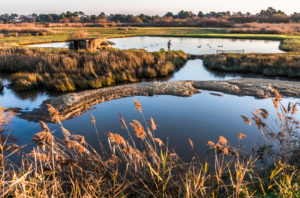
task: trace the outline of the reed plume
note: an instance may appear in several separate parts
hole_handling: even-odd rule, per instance
[[[134,130],[137,137],[143,140],[145,139],[147,135],[144,129],[144,128],[140,122],[136,120],[133,120],[134,123],[130,123],[130,124]]]
[[[138,110],[138,111],[142,112],[142,105],[135,99],[134,99],[136,110]]]
[[[153,131],[157,130],[157,127],[155,123],[153,118],[151,116],[150,121],[151,127]]]

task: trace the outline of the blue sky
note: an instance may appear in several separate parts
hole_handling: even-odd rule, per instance
[[[296,12],[300,12],[300,0],[1,0],[0,13],[19,13],[23,14],[36,13],[60,13],[67,10],[74,11],[81,10],[88,14],[98,14],[103,11],[107,14],[115,13],[138,14],[142,13],[163,15],[168,11],[176,13],[182,9],[197,12],[201,10],[205,12],[214,11],[223,11],[227,10],[232,11],[240,11],[244,12],[249,11],[254,13],[271,6],[277,9],[280,9],[288,13]]]

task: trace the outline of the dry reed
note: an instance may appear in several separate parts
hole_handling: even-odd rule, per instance
[[[64,50],[54,51],[42,49],[0,49],[0,72],[11,74],[12,83],[14,88],[18,91],[33,89],[45,89],[62,92],[71,91],[78,89],[84,89],[99,88],[125,82],[135,82],[140,79],[158,77],[168,75],[183,66],[187,59],[187,55],[182,52],[173,51],[168,53],[164,52],[149,53],[143,50],[123,50],[109,49],[96,53],[68,51]]]

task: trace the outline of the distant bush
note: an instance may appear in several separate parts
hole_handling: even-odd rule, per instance
[[[300,33],[300,24],[294,23],[287,23],[289,24],[283,23],[277,23],[279,24],[273,23],[246,23],[244,24],[238,24],[234,26],[235,27],[230,29],[229,28],[228,33],[239,33],[266,34],[291,34],[296,33],[296,34]]]
[[[286,39],[282,41],[280,47],[280,49],[288,52],[300,52],[300,40],[298,39]]]
[[[33,24],[25,23],[23,24],[0,24],[0,33],[7,34],[5,35],[14,37],[25,34],[38,35],[44,36],[48,35],[55,34],[55,32],[49,28],[42,28]]]
[[[169,17],[162,17],[164,18],[160,18],[151,23],[151,25],[160,26],[188,26],[207,27],[232,27],[233,25],[233,23],[226,18],[217,18],[213,17],[203,18],[197,18],[199,17],[193,18],[181,19]]]
[[[88,38],[89,37],[89,33],[85,31],[80,31],[75,33],[74,33],[70,35],[69,39],[77,39]]]

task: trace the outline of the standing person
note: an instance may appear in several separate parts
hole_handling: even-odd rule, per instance
[[[171,44],[171,40],[169,40],[168,43],[168,51],[170,51],[172,43]]]

